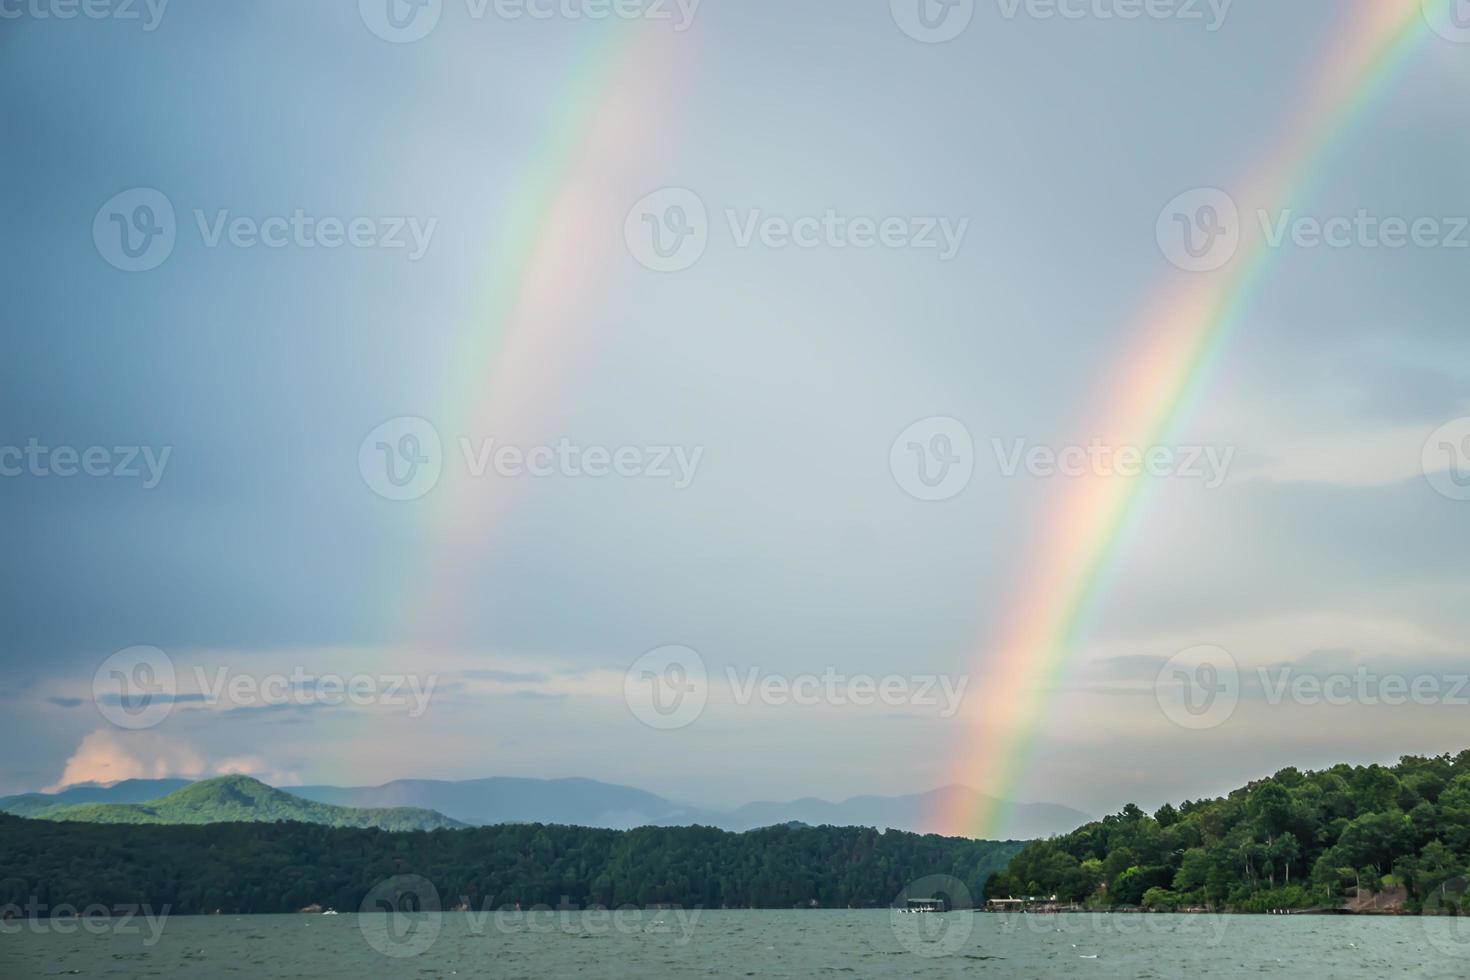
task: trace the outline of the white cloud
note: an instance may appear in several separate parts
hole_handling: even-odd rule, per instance
[[[273,771],[263,758],[255,756],[240,756],[210,761],[192,744],[157,733],[141,731],[128,732],[100,727],[85,736],[67,761],[59,780],[41,791],[50,793],[81,783],[114,783],[125,779],[182,777],[193,778],[235,773],[251,775],[277,785],[294,781],[290,774]]]
[[[1238,475],[1242,478],[1260,477],[1277,482],[1313,482],[1352,487],[1386,486],[1422,476],[1422,449],[1431,431],[1420,425],[1402,425],[1336,433],[1288,433],[1265,439],[1256,447],[1262,456],[1253,463],[1242,460]]]

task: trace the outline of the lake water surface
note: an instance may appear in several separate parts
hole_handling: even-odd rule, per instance
[[[674,978],[697,977],[1085,977],[1089,978],[1266,977],[1298,978],[1466,977],[1470,972],[1470,923],[1463,919],[1339,917],[1114,915],[1006,916],[960,912],[908,915],[879,911],[631,911],[620,912],[443,913],[439,915],[337,915],[170,917],[163,920],[11,921],[0,935],[0,976],[175,977],[503,977],[512,978],[603,977]]]

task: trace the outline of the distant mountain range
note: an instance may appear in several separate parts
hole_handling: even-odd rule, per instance
[[[341,806],[364,807],[417,806],[432,809],[467,824],[546,823],[625,830],[636,826],[708,822],[681,817],[695,812],[656,795],[629,787],[576,778],[548,780],[500,777],[460,781],[404,779],[373,787],[292,786],[288,791],[309,800]]]
[[[147,802],[87,802],[55,805],[36,810],[33,796],[21,806],[33,810],[27,815],[45,820],[96,823],[153,824],[200,824],[230,822],[272,822],[287,821],[353,828],[373,827],[395,831],[445,829],[465,826],[434,811],[412,807],[378,808],[341,807],[306,800],[243,775],[229,775],[189,784]],[[125,796],[147,791],[133,785],[124,789]]]
[[[994,803],[980,794],[963,786],[949,786],[923,793],[900,796],[859,795],[837,803],[809,797],[789,802],[754,802],[725,814],[717,825],[725,829],[739,831],[791,821],[817,826],[827,824],[891,828],[917,833],[954,833],[939,814],[973,812],[992,807],[1000,818],[999,838],[1005,839],[1039,839],[1069,832],[1092,818],[1087,814],[1063,805],[1043,803]]]
[[[37,817],[50,810],[71,805],[89,803],[116,803],[120,804],[148,802],[191,784],[189,779],[128,779],[109,785],[85,784],[69,787],[54,794],[32,793],[0,798],[0,810],[24,817]]]
[[[938,814],[972,811],[989,802],[969,788],[954,786],[906,796],[858,796],[837,803],[808,797],[790,802],[755,802],[730,810],[697,809],[635,788],[585,779],[537,779],[498,777],[459,781],[403,779],[375,787],[303,786],[277,790],[267,799],[256,788],[244,791],[246,777],[223,777],[191,785],[211,788],[205,799],[173,798],[188,782],[180,780],[129,780],[109,787],[78,786],[53,795],[28,794],[0,799],[0,811],[56,819],[62,808],[70,808],[68,819],[125,819],[129,822],[203,822],[245,819],[291,819],[342,826],[388,826],[404,829],[531,822],[617,829],[650,826],[705,825],[738,832],[780,824],[867,826],[921,833],[948,833]],[[1066,833],[1089,821],[1091,816],[1063,805],[1041,804],[1001,804],[997,809],[1003,818],[996,836],[1005,839],[1036,839]],[[149,804],[134,810],[78,809],[77,804]],[[210,813],[210,820],[178,819],[174,816]],[[356,812],[354,816],[334,812],[333,807]],[[258,800],[253,805],[240,802],[241,796]]]

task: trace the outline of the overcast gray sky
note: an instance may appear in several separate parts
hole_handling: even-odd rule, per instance
[[[997,0],[976,0],[965,28],[945,43],[903,1],[626,3],[639,19],[585,17],[596,3],[543,4],[545,19],[461,0],[138,4],[141,17],[53,18],[40,0],[0,22],[5,357],[0,358],[0,446],[107,450],[108,476],[63,476],[20,453],[0,458],[7,545],[0,554],[0,690],[7,734],[0,793],[90,779],[245,770],[282,783],[376,783],[403,776],[594,776],[698,803],[919,791],[963,778],[988,659],[1070,476],[1006,469],[1002,447],[1088,446],[1112,380],[1151,300],[1190,277],[1156,233],[1162,210],[1181,192],[1214,187],[1238,197],[1369,0],[1162,5],[1177,15],[1120,20],[1104,0],[1052,18]],[[1266,697],[1257,668],[1452,679],[1470,672],[1469,506],[1453,477],[1470,478],[1469,298],[1470,44],[1427,32],[1409,62],[1343,132],[1310,199],[1284,202],[1294,216],[1434,219],[1438,241],[1401,247],[1283,245],[1172,443],[1230,454],[1218,477],[1158,476],[1064,677],[1048,678],[1038,749],[1016,794],[1097,811],[1221,791],[1279,767],[1465,749],[1465,704],[1309,704]],[[1235,714],[1208,729],[1180,727],[1160,704],[1154,680],[1170,656],[1203,643],[1229,650],[1244,677]],[[791,681],[805,674],[966,684],[960,711],[916,697],[896,704],[740,702],[751,671]],[[704,711],[674,731],[648,725],[629,704],[629,664],[667,644],[695,650],[709,677]],[[138,644],[160,649],[176,671],[172,711],[142,729],[115,725],[103,662]],[[954,419],[974,445],[964,486],[927,488],[891,458],[899,433],[926,418]],[[434,684],[424,711],[392,699],[252,695],[250,683],[327,674]],[[372,475],[378,452],[441,470],[431,489]],[[628,448],[627,475],[586,476],[587,447]],[[197,697],[219,674],[246,680],[215,704]],[[508,444],[550,475],[517,471]],[[135,446],[139,476],[114,475]]]

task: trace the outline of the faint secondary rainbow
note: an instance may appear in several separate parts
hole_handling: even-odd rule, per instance
[[[409,604],[399,611],[398,639],[420,646],[442,647],[464,640],[463,619],[474,609],[465,567],[479,558],[510,503],[508,481],[466,478],[459,438],[509,440],[520,428],[553,418],[585,349],[594,346],[587,332],[616,292],[614,280],[634,262],[623,249],[622,228],[628,207],[666,177],[658,163],[663,135],[670,127],[684,67],[698,42],[695,31],[678,33],[659,22],[614,20],[586,28],[560,87],[548,104],[541,140],[522,165],[522,177],[503,189],[503,226],[488,260],[453,379],[446,384],[446,411],[432,417],[443,441],[444,470],[426,517],[426,543],[405,575]]]
[[[670,132],[686,69],[699,43],[696,29],[677,33],[665,21],[614,19],[578,25],[558,81],[542,101],[534,145],[518,156],[511,180],[483,179],[494,204],[480,209],[498,222],[467,305],[457,356],[434,406],[404,406],[409,414],[422,415],[436,427],[442,443],[443,468],[440,482],[427,496],[410,504],[423,543],[381,570],[381,594],[402,598],[384,605],[379,623],[380,658],[394,670],[439,668],[443,657],[470,654],[475,646],[464,621],[480,607],[471,594],[473,564],[482,561],[495,530],[504,525],[513,481],[468,478],[459,439],[511,441],[524,427],[554,418],[574,380],[581,352],[596,345],[592,327],[617,294],[615,280],[635,263],[623,245],[624,218],[637,199],[667,180],[661,145]],[[337,781],[363,781],[421,769],[416,740],[395,738],[382,715],[370,714],[344,738],[335,759]],[[528,108],[542,88],[506,89],[506,103]]]
[[[1190,414],[1229,339],[1271,272],[1273,252],[1248,217],[1257,208],[1307,201],[1314,193],[1325,162],[1428,38],[1436,37],[1429,24],[1437,2],[1447,11],[1453,0],[1366,0],[1356,5],[1324,67],[1316,76],[1280,148],[1242,192],[1233,195],[1241,211],[1241,241],[1234,259],[1221,272],[1190,276],[1186,285],[1170,288],[1144,315],[1119,370],[1108,376],[1098,437],[1111,446],[1164,446]],[[1105,589],[1120,549],[1147,496],[1147,478],[1088,477],[1065,481],[1044,510],[1048,516],[1019,589],[1020,596],[995,642],[988,645],[983,660],[981,698],[972,713],[972,734],[958,757],[954,782],[975,787],[985,798],[976,802],[957,797],[939,819],[952,834],[994,837],[1004,825],[1003,802],[1015,795],[1034,749],[1049,690],[1059,683]]]

